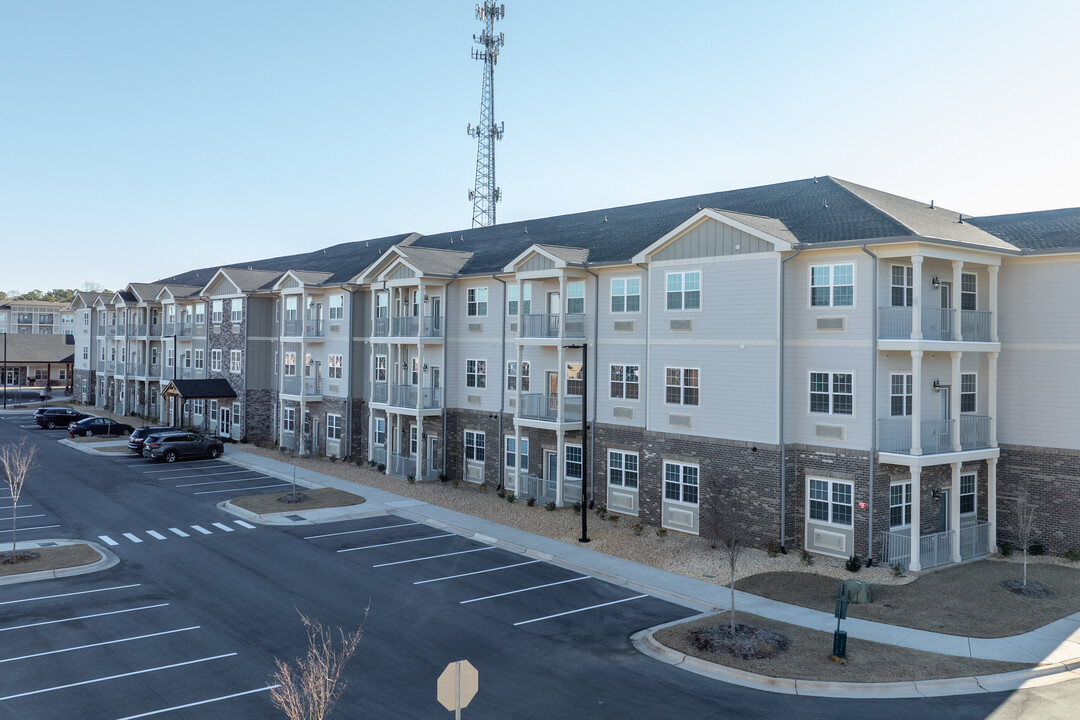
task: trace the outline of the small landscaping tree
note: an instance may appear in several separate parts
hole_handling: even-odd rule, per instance
[[[730,626],[733,633],[736,629],[736,616],[735,582],[739,560],[745,548],[743,541],[743,518],[741,498],[731,490],[732,486],[731,482],[723,482],[718,486],[719,500],[716,516],[718,530],[717,534],[722,552],[723,563],[727,566],[731,601]]]
[[[1027,587],[1028,583],[1027,576],[1029,548],[1035,539],[1036,531],[1036,521],[1037,507],[1026,492],[1021,492],[1016,498],[1013,506],[1015,518],[1015,531],[1019,542],[1023,550],[1023,577],[1022,586]]]
[[[308,645],[307,654],[291,663],[275,658],[276,670],[272,676],[273,686],[270,691],[272,703],[284,713],[289,720],[323,720],[327,718],[346,687],[346,682],[341,678],[344,667],[355,653],[363,633],[363,625],[347,635],[340,628],[336,634],[301,613],[301,619],[306,630]]]
[[[19,500],[26,478],[35,463],[36,447],[27,447],[25,437],[17,443],[10,443],[0,448],[0,469],[3,473],[5,483],[10,491],[12,516],[12,535],[11,558],[16,559],[16,534],[17,508]]]

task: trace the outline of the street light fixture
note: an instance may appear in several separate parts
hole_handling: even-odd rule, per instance
[[[588,455],[587,412],[587,344],[562,346],[566,349],[582,349],[582,366],[581,371],[582,393],[581,424],[582,464],[581,491],[581,508],[582,530],[579,542],[584,543],[590,542],[587,527],[588,504],[586,500],[586,491],[588,476],[588,464],[586,460]]]

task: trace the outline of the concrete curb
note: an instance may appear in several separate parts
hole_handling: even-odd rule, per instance
[[[332,508],[311,510],[304,512],[288,512],[257,514],[233,504],[229,501],[223,501],[217,504],[218,508],[249,521],[270,526],[289,526],[322,524],[378,516],[387,514],[387,510],[382,508],[360,511],[349,511],[350,508],[364,508],[366,503],[340,508]],[[320,517],[311,515],[331,510]],[[303,518],[298,521],[287,516]]]
[[[631,636],[632,645],[645,655],[696,674],[731,684],[774,693],[836,698],[888,699],[905,698],[938,697],[1008,691],[1053,684],[1080,679],[1080,659],[1061,663],[1051,663],[1023,670],[993,675],[927,680],[878,683],[853,683],[789,679],[760,675],[693,657],[668,647],[655,639],[655,631],[690,621],[698,618],[688,618],[642,630]]]
[[[124,441],[124,446],[127,453],[109,452],[104,452],[97,449],[92,444],[84,443],[75,443],[72,438],[65,437],[59,439],[57,442],[84,453],[102,457],[116,456],[133,455],[130,450],[126,450],[126,441]],[[110,447],[115,447],[115,445],[110,445]]]
[[[0,577],[0,586],[19,584],[33,581],[76,576],[106,570],[120,563],[119,557],[96,542],[76,539],[53,539],[16,542],[16,549],[39,548],[47,545],[42,544],[51,543],[60,546],[83,544],[88,546],[99,553],[99,559],[93,563],[72,567]]]

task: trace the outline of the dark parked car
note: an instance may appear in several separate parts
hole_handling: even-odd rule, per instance
[[[162,434],[170,432],[183,432],[182,428],[167,426],[144,426],[134,430],[129,437],[128,448],[137,454],[141,454],[144,443],[148,436],[156,434]]]
[[[91,416],[85,413],[80,412],[71,408],[57,407],[50,407],[48,408],[42,408],[43,412],[39,415],[35,411],[35,420],[40,427],[50,429],[61,427],[65,428],[74,422],[80,421]]]
[[[130,425],[118,422],[110,418],[91,417],[79,421],[73,424],[69,429],[73,436],[114,435],[118,435],[131,433],[134,429]]]
[[[144,442],[143,456],[153,459],[162,459],[170,463],[184,457],[200,457],[215,458],[223,454],[223,444],[221,440],[189,432],[174,432],[148,436]]]

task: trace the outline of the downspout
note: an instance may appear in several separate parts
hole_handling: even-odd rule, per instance
[[[505,407],[506,382],[504,376],[500,385],[500,404],[498,418],[498,431],[499,457],[501,458],[504,452],[503,425],[503,414]],[[503,313],[501,320],[502,349],[501,368],[505,374],[506,368],[506,330],[507,318]],[[497,462],[498,478],[497,490],[502,490],[504,486],[504,476],[505,470],[503,461]],[[507,303],[507,283],[492,273],[492,278],[501,283],[503,287],[502,306],[504,314]]]
[[[872,400],[871,413],[871,441],[869,461],[869,500],[868,537],[868,559],[866,565],[871,566],[874,562],[873,522],[874,518],[874,491],[877,430],[877,359],[878,312],[876,306],[878,299],[878,259],[876,255],[867,249],[865,242],[861,247],[862,251],[870,256],[874,262],[872,284],[872,333],[871,396]]]
[[[648,292],[651,288],[650,283],[650,272],[649,267],[640,263],[635,264],[646,272],[646,281],[644,285],[646,292],[642,293],[646,303],[645,350],[644,368],[641,377],[645,377],[646,389],[648,387],[650,348],[651,304],[648,300]],[[649,407],[649,401],[650,393],[646,390],[645,403],[645,408],[644,429],[648,431]]]
[[[449,475],[447,465],[449,440],[447,432],[447,396],[445,384],[445,378],[450,376],[447,364],[449,358],[446,350],[449,339],[449,321],[450,313],[449,288],[456,280],[458,275],[454,274],[449,282],[444,286],[443,295],[443,358],[443,380],[444,386],[442,416],[442,455],[443,467],[442,474]]]
[[[779,341],[778,356],[779,366],[778,389],[778,426],[780,453],[780,547],[782,552],[786,553],[785,541],[786,535],[786,444],[784,438],[784,413],[785,405],[784,381],[785,367],[784,363],[785,331],[785,264],[801,254],[802,248],[798,247],[793,255],[781,259],[780,269],[779,314]]]
[[[598,376],[593,383],[593,401],[592,406],[593,420],[590,426],[589,437],[590,463],[590,485],[589,490],[590,496],[589,509],[594,508],[595,498],[595,479],[596,475],[595,462],[595,420],[598,406],[599,366],[598,326],[599,318],[599,276],[589,269],[589,264],[586,260],[584,264],[584,269],[595,278],[594,305],[594,357],[596,370],[592,371]],[[587,341],[583,344],[588,345]]]

